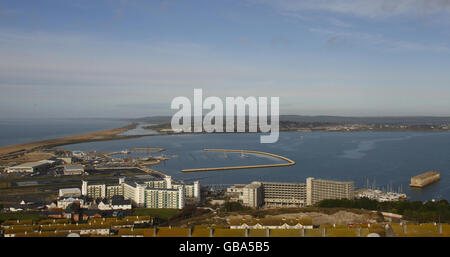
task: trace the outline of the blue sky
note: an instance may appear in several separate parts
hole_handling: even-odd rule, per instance
[[[444,0],[298,0],[210,0],[202,1],[76,0],[0,1],[0,118],[21,117],[135,117],[173,114],[169,104],[176,95],[192,97],[194,88],[203,88],[204,96],[279,96],[281,114],[374,116],[385,115],[423,115],[450,116],[450,1]]]

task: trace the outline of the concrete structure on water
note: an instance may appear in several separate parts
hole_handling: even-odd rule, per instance
[[[288,163],[274,164],[254,165],[238,166],[218,167],[204,168],[188,169],[184,169],[180,171],[184,172],[197,172],[210,171],[225,170],[244,169],[261,168],[278,167],[291,166],[297,164],[292,160],[286,157],[270,153],[256,151],[246,150],[242,150],[220,149],[204,149],[204,151],[223,152],[231,152],[245,154],[243,153],[253,154],[264,155],[277,158],[285,161]]]
[[[440,173],[436,171],[430,171],[413,177],[411,178],[411,182],[410,186],[413,187],[417,187],[421,188],[438,181],[440,180]]]

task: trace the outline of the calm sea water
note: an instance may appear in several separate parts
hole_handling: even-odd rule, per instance
[[[96,142],[64,146],[69,150],[98,151],[117,151],[139,147],[162,147],[167,150],[162,153],[150,153],[155,155],[164,154],[172,159],[153,167],[177,179],[190,180],[199,180],[204,184],[222,184],[247,183],[255,181],[302,182],[308,177],[346,181],[354,181],[358,188],[366,187],[368,179],[370,184],[380,188],[390,186],[396,190],[401,186],[406,194],[413,200],[450,199],[450,133],[385,132],[356,132],[352,133],[326,132],[303,133],[297,132],[281,133],[279,141],[274,144],[259,144],[259,134],[208,134],[161,136],[151,136],[126,140]],[[279,154],[292,159],[298,163],[294,166],[286,167],[189,173],[181,173],[180,169],[208,167],[272,163],[280,163],[277,159],[252,155],[242,156],[238,153],[203,152],[202,148],[219,148],[256,150]],[[431,170],[441,171],[441,181],[419,190],[410,190],[409,185],[410,177]],[[148,153],[136,153],[135,156],[144,156]]]
[[[24,143],[34,141],[49,139],[86,133],[121,127],[128,124],[128,122],[108,119],[25,119],[4,119],[0,121],[0,146]]]

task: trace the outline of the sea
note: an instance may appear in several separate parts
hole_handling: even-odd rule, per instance
[[[126,126],[129,122],[117,119],[97,119],[75,118],[63,118],[57,119],[53,118],[39,119],[0,119],[0,146],[25,143],[29,142],[56,138],[81,134]]]
[[[424,201],[433,200],[450,199],[450,133],[446,132],[281,132],[277,144],[260,144],[260,134],[252,133],[159,135],[153,131],[143,129],[143,123],[135,129],[126,133],[133,135],[142,133],[148,136],[121,140],[93,142],[69,145],[58,147],[70,150],[115,152],[129,149],[150,147],[166,149],[162,152],[133,152],[129,154],[123,154],[119,157],[165,156],[170,159],[152,167],[179,180],[191,181],[198,180],[205,185],[223,185],[248,183],[255,181],[288,182],[305,183],[307,177],[345,181],[354,181],[357,188],[373,187],[382,190],[400,191],[407,194],[410,199]],[[14,123],[0,122],[0,145],[12,144],[108,129],[126,125],[127,121],[109,120],[54,120],[48,123],[25,121]],[[295,166],[251,169],[182,173],[182,169],[278,163],[283,161],[272,157],[249,154],[216,152],[205,152],[204,148],[254,150],[272,153],[288,157],[296,162]],[[441,180],[422,189],[413,189],[409,187],[411,177],[433,169],[441,173]]]

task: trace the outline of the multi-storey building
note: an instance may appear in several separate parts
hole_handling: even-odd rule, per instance
[[[158,187],[152,187],[153,183],[145,184],[147,183],[129,182],[123,183],[124,191],[123,189],[125,199],[130,199],[134,206],[140,207],[151,208],[167,208],[182,209],[184,206],[184,187],[181,185],[176,188]]]
[[[229,196],[231,201],[243,202],[243,193],[244,187],[247,185],[243,184],[234,184],[236,185],[231,185],[231,186],[227,188],[226,195]]]
[[[168,176],[160,181],[156,179],[140,182],[127,181],[126,183],[124,178],[119,179],[119,184],[114,185],[96,184],[89,184],[87,181],[83,181],[82,186],[82,194],[91,198],[105,198],[109,199],[116,195],[120,195],[124,196],[124,199],[131,200],[134,206],[138,207],[153,208],[168,208],[181,209],[184,207],[186,198],[189,198],[195,201],[200,201],[200,185],[198,181],[196,181],[192,184],[176,183],[173,182],[170,176]]]
[[[326,199],[352,199],[354,195],[354,182],[348,181],[350,182],[345,182],[328,180],[316,179],[309,177],[306,181],[307,197],[306,201],[308,205],[313,205],[316,203]]]
[[[270,182],[262,182],[264,199],[264,205],[271,207],[304,207],[306,204],[306,184],[302,183],[292,183]]]
[[[243,201],[243,205],[254,208],[259,207],[263,204],[262,184],[259,182],[252,182],[251,184],[247,185],[243,188],[243,195],[242,193]]]
[[[194,181],[193,184],[186,184],[184,185],[185,195],[187,198],[191,198],[196,200],[198,203],[200,200],[200,186],[199,181]]]
[[[165,208],[182,209],[184,206],[184,191],[182,187],[177,188],[179,189],[156,189],[148,188],[144,190],[144,197],[142,203],[146,208]]]
[[[123,187],[120,183],[119,185],[112,185],[106,186],[106,194],[105,198],[107,198],[109,199],[116,195],[123,195]]]
[[[312,205],[324,199],[340,199],[344,198],[348,199],[352,199],[354,195],[354,182],[345,182],[308,178],[306,183],[259,182],[253,182],[247,185],[236,185],[232,186],[227,189],[227,194],[231,196],[231,200],[239,201],[244,205],[250,207],[258,207],[262,205],[269,207],[302,207]]]
[[[87,196],[94,199],[99,198],[106,198],[106,185],[104,184],[89,184],[88,186],[88,182],[83,180],[82,183],[82,195]]]

